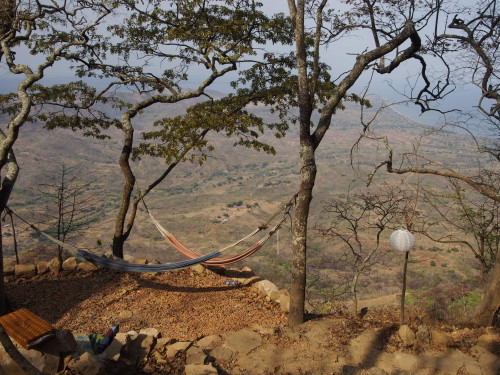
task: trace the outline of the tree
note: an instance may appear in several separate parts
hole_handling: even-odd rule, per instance
[[[236,70],[239,64],[252,64],[251,57],[256,54],[256,45],[278,40],[281,36],[268,18],[257,9],[259,4],[249,0],[202,1],[190,0],[166,3],[156,0],[142,2],[124,1],[125,17],[107,28],[113,33],[113,38],[96,38],[84,54],[75,54],[66,56],[78,65],[78,73],[83,76],[98,76],[111,80],[107,87],[96,96],[104,98],[120,87],[137,91],[139,95],[137,102],[118,101],[117,107],[122,110],[118,126],[123,134],[123,145],[119,160],[123,181],[120,205],[117,215],[112,244],[113,255],[122,258],[124,245],[133,227],[138,206],[143,198],[167,177],[170,172],[182,161],[194,161],[203,162],[207,153],[213,149],[205,137],[211,131],[238,138],[237,144],[273,152],[272,148],[257,139],[264,130],[265,124],[261,119],[249,113],[245,108],[249,102],[256,99],[255,95],[247,91],[243,95],[234,94],[218,99],[212,99],[206,91],[216,80]],[[134,145],[134,120],[154,104],[167,105],[206,95],[208,100],[197,104],[188,110],[185,116],[159,119],[154,123],[158,130],[143,133],[143,141],[138,147]],[[146,156],[161,157],[167,166],[159,176],[153,177],[143,190],[139,190],[131,161]],[[77,128],[79,112],[72,116],[52,117],[49,127]],[[190,80],[194,72],[205,75],[196,88],[188,89],[182,85]],[[267,125],[281,136],[286,127],[284,123]],[[166,60],[170,62],[165,70],[159,74],[156,64],[160,65]],[[120,65],[110,63],[108,53],[124,63]],[[76,108],[78,92],[66,105]]]
[[[443,33],[438,32],[439,25],[437,20],[434,35],[430,37],[425,50],[428,54],[438,58],[443,68],[442,79],[438,80],[434,90],[429,90],[432,81],[422,74],[426,85],[416,94],[407,97],[421,107],[421,111],[435,111],[445,113],[437,108],[438,101],[449,91],[465,82],[470,82],[478,88],[477,113],[465,113],[459,108],[452,108],[453,113],[461,115],[451,121],[444,122],[448,126],[458,127],[468,132],[477,144],[479,152],[485,153],[491,157],[489,168],[481,167],[478,174],[471,174],[466,171],[462,171],[449,164],[415,152],[403,154],[397,159],[387,137],[381,136],[375,138],[383,141],[387,150],[387,158],[379,164],[375,171],[384,166],[389,173],[400,174],[416,173],[422,175],[434,175],[454,180],[467,185],[482,195],[496,202],[500,202],[498,170],[500,159],[500,92],[498,56],[500,14],[498,12],[496,0],[477,0],[479,1],[462,3],[439,1],[435,19],[445,16],[447,27]],[[478,321],[493,323],[500,310],[500,295],[497,290],[498,270],[500,266],[500,257],[498,251],[494,256],[495,263],[492,271],[497,277],[489,277],[485,287],[481,306],[476,317]],[[490,136],[482,139],[469,129],[468,123],[477,118],[479,113],[480,134]],[[418,157],[418,162],[413,164],[409,162]]]
[[[304,322],[304,305],[306,280],[307,234],[308,220],[312,194],[317,172],[315,153],[331,125],[333,116],[337,110],[342,109],[343,100],[367,103],[357,95],[347,93],[365,72],[370,69],[382,74],[389,74],[407,59],[418,58],[417,53],[422,45],[418,30],[418,23],[425,23],[435,8],[418,9],[414,2],[404,4],[382,1],[348,1],[349,10],[343,14],[327,8],[328,0],[316,1],[307,4],[302,0],[287,0],[295,39],[295,56],[297,68],[296,85],[298,89],[297,103],[299,110],[300,165],[301,169],[298,198],[292,224],[292,259],[293,265],[289,324],[294,325]],[[356,55],[355,60],[345,74],[341,73],[338,80],[333,79],[329,67],[321,62],[322,46],[328,46],[338,57],[342,53],[333,46],[341,37],[353,32],[367,29],[373,38],[373,42]],[[319,114],[319,119],[313,124],[312,115],[315,108]],[[390,61],[386,66],[385,60]]]
[[[96,181],[95,177],[89,178],[84,175],[84,171],[82,165],[75,165],[71,166],[61,163],[55,171],[46,173],[42,179],[46,179],[48,182],[40,184],[41,188],[41,196],[45,198],[46,204],[43,214],[45,224],[49,226],[47,232],[52,235],[60,241],[64,242],[68,239],[77,235],[90,228],[92,222],[96,220],[97,214],[97,197],[88,190]],[[63,260],[63,247],[57,244],[59,264],[61,268]]]
[[[433,221],[420,224],[418,231],[435,241],[441,243],[463,244],[470,249],[479,262],[483,276],[487,275],[493,267],[500,245],[500,207],[499,203],[482,195],[475,194],[474,190],[464,188],[455,180],[449,180],[449,192],[442,193],[434,191],[425,191],[425,199],[439,216],[440,220],[440,228],[436,231],[436,225]],[[445,235],[438,236],[439,231]]]
[[[388,189],[377,192],[367,192],[350,196],[346,199],[331,199],[323,207],[322,211],[328,215],[329,221],[327,225],[316,225],[316,229],[326,238],[338,240],[344,246],[337,262],[342,260],[352,272],[352,278],[350,286],[353,303],[353,313],[358,313],[358,285],[361,276],[368,275],[374,265],[380,263],[385,254],[381,248],[381,236],[388,229],[393,229],[399,226],[404,216],[405,208],[409,203],[409,199],[405,196],[405,192],[395,187],[389,187]]]

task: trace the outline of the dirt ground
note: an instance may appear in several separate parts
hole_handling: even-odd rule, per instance
[[[194,340],[203,336],[237,330],[257,324],[269,326],[284,326],[286,322],[286,314],[282,312],[277,304],[265,300],[259,292],[249,287],[229,286],[225,285],[226,278],[211,272],[201,275],[187,269],[179,271],[162,273],[158,275],[123,273],[107,270],[100,270],[87,275],[74,275],[63,273],[56,275],[48,275],[27,280],[17,280],[6,285],[6,291],[10,305],[13,310],[25,307],[49,322],[58,329],[68,329],[75,333],[105,333],[111,325],[119,324],[121,332],[151,327],[158,329],[164,337],[169,337],[181,340]]]
[[[355,317],[339,312],[333,316],[313,317],[303,326],[292,330],[286,326],[287,314],[282,312],[278,304],[267,300],[263,294],[250,286],[229,286],[225,284],[226,277],[210,272],[200,274],[189,269],[155,275],[141,274],[127,274],[101,269],[89,274],[63,274],[38,276],[28,280],[19,279],[6,283],[6,290],[10,306],[14,310],[25,307],[49,322],[58,329],[68,329],[75,334],[105,333],[111,325],[119,324],[121,332],[146,328],[157,328],[161,333],[162,337],[182,341],[195,341],[210,335],[222,335],[247,328],[272,327],[274,333],[262,335],[262,346],[255,351],[226,362],[217,361],[219,374],[261,374],[337,373],[330,369],[342,365],[342,373],[363,361],[358,358],[367,346],[378,340],[376,356],[381,366],[386,363],[388,370],[393,369],[400,353],[406,353],[416,359],[421,354],[403,347],[397,339],[398,310],[392,307],[370,310],[365,317]],[[478,336],[484,333],[482,329],[464,328],[459,332],[452,332],[458,328],[442,325],[438,329],[451,333],[453,340],[451,346],[454,355],[471,355],[470,350],[477,342]],[[159,368],[156,362],[143,364],[155,369],[152,373],[163,374],[183,374],[182,358],[177,358],[178,363],[169,363]],[[415,329],[418,325],[431,323],[409,311],[407,315],[408,324]],[[296,372],[301,368],[313,368],[317,372]],[[276,368],[276,356],[281,357],[281,364]],[[271,352],[275,354],[273,358],[267,358]],[[453,364],[457,360],[453,359],[448,360]]]

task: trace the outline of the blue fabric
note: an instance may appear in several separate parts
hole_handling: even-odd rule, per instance
[[[119,271],[130,272],[164,272],[177,270],[190,267],[207,261],[221,255],[221,251],[217,251],[200,257],[172,263],[162,264],[148,264],[148,265],[128,263],[120,260],[116,260],[99,256],[89,252],[80,249],[76,251],[80,257],[98,266]]]

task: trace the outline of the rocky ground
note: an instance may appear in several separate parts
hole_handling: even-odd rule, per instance
[[[314,317],[304,324],[293,329],[286,327],[286,314],[280,305],[274,302],[250,283],[246,285],[229,286],[224,283],[234,275],[187,269],[182,271],[153,275],[126,274],[103,270],[82,274],[61,273],[57,275],[47,274],[29,279],[18,279],[7,284],[7,294],[13,309],[25,307],[46,320],[60,330],[69,330],[75,334],[105,333],[111,324],[120,324],[120,334],[113,347],[114,352],[108,352],[98,361],[87,353],[73,360],[66,358],[64,374],[162,374],[293,374],[348,374],[497,375],[500,369],[500,332],[492,328],[437,326],[410,312],[408,318],[409,325],[402,328],[397,325],[398,313],[394,308],[370,310],[363,318],[342,314]],[[6,356],[0,354],[4,365]]]

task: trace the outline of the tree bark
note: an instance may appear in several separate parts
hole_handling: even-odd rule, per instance
[[[486,283],[483,290],[483,295],[480,304],[476,310],[475,321],[482,326],[493,326],[500,327],[500,254],[497,253],[495,264],[493,268],[490,272]]]
[[[122,124],[124,132],[124,141],[119,160],[119,164],[124,178],[124,183],[121,196],[120,207],[117,214],[115,225],[115,229],[112,244],[112,251],[113,255],[119,258],[123,258],[124,255],[123,250],[124,244],[130,232],[124,230],[126,218],[130,205],[131,198],[135,185],[135,177],[131,169],[129,160],[132,151],[134,130],[129,119],[136,113],[125,113],[122,117]]]
[[[306,262],[307,256],[307,229],[310,206],[312,198],[312,191],[315,181],[317,168],[315,163],[314,154],[314,149],[310,146],[303,146],[301,152],[301,158],[302,162],[300,188],[293,216],[292,231],[292,278],[289,323],[290,326],[295,326],[304,322],[305,316],[304,305],[305,307],[305,297],[307,266]]]

